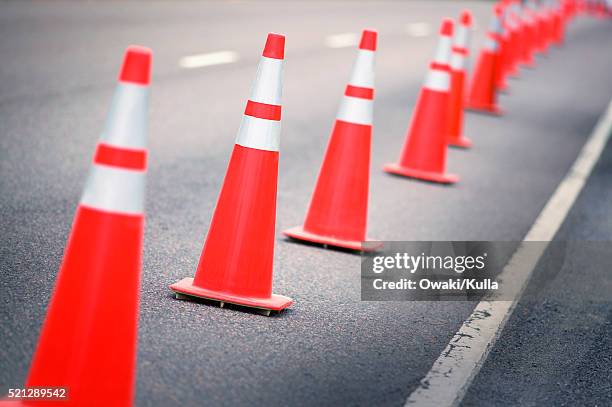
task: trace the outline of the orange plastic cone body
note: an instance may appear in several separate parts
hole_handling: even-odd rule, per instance
[[[203,298],[273,311],[279,311],[290,306],[294,302],[288,297],[272,294],[273,263],[276,211],[276,202],[281,111],[282,67],[284,56],[285,37],[278,34],[269,34],[259,66],[257,78],[247,105],[204,246],[194,278],[186,278],[170,286],[178,298],[182,295]]]
[[[323,162],[303,226],[296,227],[282,232],[288,236],[295,239],[354,250],[375,250],[376,245],[362,245],[366,240],[371,141],[372,133],[372,108],[374,92],[374,58],[376,47],[377,33],[372,30],[363,30],[358,55],[349,84],[346,89],[338,115],[331,134]]]
[[[66,398],[53,400],[22,400],[18,402],[2,402],[3,405],[44,406],[131,406],[134,396],[139,296],[144,215],[144,180],[146,173],[146,116],[151,57],[150,49],[132,46],[127,50],[106,128],[98,144],[90,174],[76,214],[59,273],[26,382],[24,387],[62,387],[67,389]]]
[[[522,50],[521,61],[526,67],[533,68],[535,65],[535,61],[533,57],[534,51],[534,43],[537,33],[533,18],[529,10],[524,10],[526,21],[524,25],[524,33]]]
[[[466,89],[465,91],[466,73],[466,60],[469,55],[469,35],[471,28],[472,17],[469,11],[463,11],[454,34],[452,53],[450,65],[451,69],[451,89],[449,99],[450,99],[448,117],[448,144],[452,146],[467,148],[471,147],[473,141],[463,136],[464,110]]]
[[[459,178],[455,175],[445,173],[448,131],[448,113],[450,102],[450,69],[449,65],[453,28],[453,22],[449,19],[445,19],[442,24],[436,58],[432,64],[424,85],[419,95],[399,161],[395,163],[386,164],[383,169],[387,172],[397,175],[419,179],[432,182],[449,184],[457,182]]]

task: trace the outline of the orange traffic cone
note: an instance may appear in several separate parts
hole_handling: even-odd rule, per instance
[[[448,123],[449,125],[448,136],[449,134],[448,144],[455,147],[469,148],[472,144],[471,140],[463,136],[464,107],[465,98],[466,61],[469,56],[469,50],[470,34],[472,22],[472,16],[470,12],[466,10],[462,12],[454,34],[453,43],[452,54],[450,62],[451,74],[451,82],[450,103]]]
[[[539,27],[538,34],[538,52],[544,54],[548,54],[549,40],[549,30],[548,17],[546,8],[541,4],[537,10],[537,14]]]
[[[500,3],[494,9],[499,22],[499,26],[496,30],[497,43],[498,45],[497,68],[495,71],[494,81],[497,91],[504,92],[509,92],[509,87],[506,74],[509,59],[510,37],[511,32],[507,29],[505,21],[505,14],[504,9]]]
[[[502,68],[500,61],[500,49],[499,45],[501,28],[501,8],[495,7],[495,16],[491,23],[489,32],[483,48],[480,53],[474,74],[472,80],[471,87],[466,105],[467,109],[480,112],[490,113],[498,115],[503,114],[497,104],[497,91],[496,80],[498,73]]]
[[[280,133],[282,77],[285,37],[279,34],[269,33],[267,39],[251,95],[246,108],[230,160],[226,175],[194,278],[186,278],[170,286],[178,299],[196,297],[219,301],[221,306],[228,303],[267,310],[268,315],[273,311],[280,311],[290,306],[294,301],[288,297],[272,294],[273,260],[275,232],[276,202]]]
[[[504,71],[503,73],[504,77],[517,77],[519,73],[518,70],[518,66],[520,34],[521,28],[516,19],[513,11],[511,2],[507,2],[504,11],[504,25],[509,37],[506,49],[504,52]]]
[[[399,162],[386,164],[383,169],[389,173],[433,182],[449,184],[457,182],[459,178],[455,175],[445,173],[446,161],[449,101],[450,95],[450,69],[449,65],[451,52],[453,29],[453,22],[449,19],[444,19],[441,26],[440,35],[437,51],[416,104],[412,119],[404,145],[402,149]]]
[[[374,30],[363,30],[357,57],[349,83],[346,88],[334,126],[308,211],[303,225],[284,231],[285,235],[295,239],[354,250],[369,251],[378,248],[376,244],[361,245],[366,239],[367,209],[368,203],[374,86],[374,64],[377,34]]]
[[[150,81],[151,50],[133,46],[127,49],[117,88],[105,129],[96,148],[91,171],[78,207],[57,280],[26,382],[25,387],[61,387],[67,389],[63,398],[58,389],[55,400],[23,400],[5,405],[120,406],[131,406],[134,394],[140,275],[144,217],[144,193],[146,170],[146,142],[148,86]]]
[[[537,29],[533,15],[527,6],[520,6],[520,13],[524,29],[523,40],[523,44],[521,48],[521,63],[528,68],[535,68],[535,61],[533,57],[534,49],[534,41],[537,34]]]

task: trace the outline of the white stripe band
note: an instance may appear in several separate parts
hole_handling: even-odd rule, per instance
[[[487,37],[485,41],[484,47],[485,49],[490,51],[495,52],[498,50],[498,44],[496,40],[490,37]]]
[[[466,59],[463,54],[455,52],[453,52],[451,56],[450,65],[452,70],[464,70],[465,68],[465,61]]]
[[[283,60],[265,57],[261,57],[258,67],[256,77],[252,87],[250,100],[261,103],[276,105],[281,105],[282,89]]]
[[[469,37],[469,28],[461,24],[460,24],[456,26],[456,32],[453,40],[454,46],[463,48],[467,48],[469,44],[468,45]]]
[[[135,149],[142,149],[146,148],[147,138],[148,116],[148,87],[129,83],[118,83],[107,118],[105,129],[100,138],[100,141],[113,146]]]
[[[94,164],[90,172],[80,203],[93,208],[121,214],[138,215],[144,213],[144,203],[146,172],[130,170],[97,164]]]
[[[372,100],[360,98],[352,97],[344,95],[341,102],[339,110],[336,119],[351,123],[366,125],[372,125],[373,119],[373,105]]]
[[[446,36],[442,35],[444,36],[440,36],[434,59],[435,63],[445,64],[449,63],[452,46],[452,39],[450,36]]]
[[[236,143],[244,147],[270,151],[279,151],[280,143],[280,139],[281,121],[263,119],[251,116],[244,115],[236,139]]]
[[[450,89],[450,76],[449,72],[436,69],[430,69],[427,75],[425,80],[424,87],[430,90],[442,92],[448,92]]]
[[[349,84],[355,86],[369,88],[374,88],[374,82],[375,52],[370,50],[363,50],[359,49],[350,79]]]

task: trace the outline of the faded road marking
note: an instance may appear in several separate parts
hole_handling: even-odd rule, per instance
[[[338,48],[349,47],[358,45],[360,37],[358,33],[348,32],[350,33],[344,33],[327,36],[325,40],[325,45],[331,48]]]
[[[423,22],[418,22],[416,23],[411,23],[406,26],[406,30],[408,34],[414,37],[425,37],[431,35],[431,27],[429,23]]]
[[[187,56],[184,57],[179,60],[179,66],[183,68],[190,69],[216,65],[226,64],[236,62],[239,58],[238,53],[231,51],[217,51],[219,52],[206,53]]]

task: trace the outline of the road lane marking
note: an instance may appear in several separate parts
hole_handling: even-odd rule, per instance
[[[525,237],[524,241],[539,241],[544,243],[537,245],[520,245],[498,278],[506,282],[511,282],[514,295],[512,300],[504,301],[481,301],[451,340],[418,387],[407,399],[406,406],[441,407],[457,406],[463,398],[469,386],[479,371],[513,311],[530,277],[540,258],[564,221],[592,171],[606,145],[612,131],[612,99],[606,111],[600,119],[570,170],[553,194]]]
[[[325,46],[332,48],[339,48],[355,46],[359,44],[360,37],[358,33],[348,32],[346,33],[336,34],[327,36],[325,40]]]
[[[190,69],[216,65],[226,64],[236,62],[239,58],[238,53],[231,51],[219,51],[209,53],[197,54],[183,57],[179,61],[179,66],[186,69]]]
[[[406,30],[408,34],[414,37],[425,37],[431,35],[431,24],[424,22],[419,22],[415,23],[411,23],[406,26]]]

